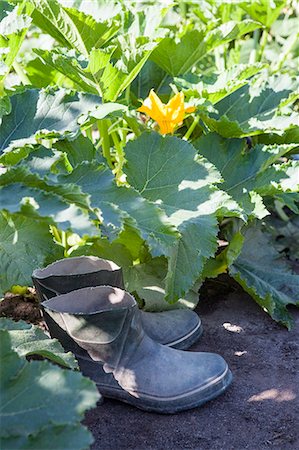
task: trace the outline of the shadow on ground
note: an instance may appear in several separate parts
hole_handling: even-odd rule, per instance
[[[298,424],[299,396],[298,363],[299,310],[292,310],[297,324],[291,332],[273,322],[245,293],[236,292],[221,298],[201,302],[197,310],[203,321],[204,333],[200,341],[190,349],[194,351],[208,351],[220,353],[227,360],[234,375],[234,382],[225,394],[202,407],[174,415],[162,415],[143,412],[133,407],[114,401],[105,399],[104,404],[88,412],[86,416],[85,423],[93,433],[95,440],[91,450],[126,449],[151,450],[177,450],[181,449],[214,450],[260,450],[274,448],[280,450],[294,450],[299,448]]]

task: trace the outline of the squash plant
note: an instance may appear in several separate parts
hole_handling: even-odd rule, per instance
[[[294,157],[299,142],[298,119],[298,41],[295,37],[298,4],[285,0],[268,0],[221,2],[215,0],[170,2],[93,1],[93,11],[88,11],[88,1],[66,2],[54,0],[2,1],[0,29],[0,106],[1,124],[0,133],[1,169],[0,285],[4,292],[15,284],[27,286],[33,269],[63,257],[87,254],[111,259],[123,267],[127,289],[134,294],[144,309],[154,311],[180,307],[195,307],[198,301],[198,289],[205,278],[228,272],[276,320],[289,327],[293,323],[286,305],[299,302],[299,279],[273,246],[264,221],[273,202],[278,201],[297,212],[299,176],[298,161]],[[226,248],[219,247],[219,240],[226,242]]]

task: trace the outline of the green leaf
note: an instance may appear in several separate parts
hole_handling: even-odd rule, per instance
[[[2,318],[0,320],[0,330],[8,330],[10,336],[12,349],[17,352],[19,356],[39,355],[62,366],[73,369],[77,369],[78,365],[72,353],[70,352],[66,353],[57,339],[50,339],[41,329],[36,326],[27,324],[28,323],[22,321],[14,322],[10,319]]]
[[[163,257],[148,259],[145,263],[139,264],[129,267],[124,267],[124,274],[126,290],[133,293],[143,304],[143,310],[155,312],[187,307],[193,309],[197,304],[199,299],[198,292],[199,286],[197,282],[184,297],[180,299],[175,303],[165,301],[165,277],[167,273],[167,260]]]
[[[31,22],[30,13],[31,15],[32,7],[25,1],[22,2],[11,11],[9,6],[8,9],[5,2],[4,9],[8,14],[0,21],[0,62],[1,66],[0,81],[4,79],[8,74],[12,66],[24,40]]]
[[[10,97],[12,112],[2,118],[0,141],[0,151],[6,151],[15,147],[19,147],[29,143],[36,143],[38,137],[45,136],[53,137],[68,134],[74,134],[79,130],[78,119],[82,114],[86,113],[101,101],[100,97],[84,94],[72,94],[63,89],[56,91],[49,91],[33,89],[28,90]]]
[[[91,49],[101,47],[115,35],[119,28],[119,26],[116,21],[99,23],[95,21],[93,17],[75,9],[64,7],[55,0],[29,0],[33,4],[35,8],[32,14],[33,22],[45,32],[50,35],[66,48],[74,48],[84,55],[87,56]]]
[[[56,177],[53,175],[50,180],[44,177],[47,169],[47,158],[41,158],[35,157],[30,161],[26,161],[28,166],[38,173],[32,173],[24,166],[12,168],[0,176],[1,199],[1,203],[5,205],[5,209],[11,212],[20,212],[27,216],[29,211],[24,211],[24,207],[30,205],[31,207],[29,216],[33,216],[32,212],[32,208],[35,209],[35,215],[39,220],[45,216],[50,223],[58,223],[60,228],[67,229],[71,226],[73,230],[81,234],[87,233],[92,235],[98,233],[98,229],[94,227],[88,214],[94,215],[89,204],[87,195],[81,192],[78,186],[68,184],[60,185]],[[50,156],[50,168],[52,165],[52,159]]]
[[[110,238],[115,238],[123,228],[125,221],[129,220],[140,233],[142,238],[148,242],[153,253],[157,255],[163,254],[168,252],[175,238],[176,234],[172,227],[167,221],[160,208],[139,195],[137,191],[132,188],[122,187],[118,187],[115,182],[114,177],[110,170],[103,165],[94,162],[92,163],[83,163],[75,168],[71,174],[58,177],[58,181],[62,184],[67,183],[80,187],[82,191],[89,196],[89,200],[92,208],[100,210],[100,214],[104,220],[104,226]]]
[[[294,274],[288,266],[287,260],[282,260],[280,254],[274,249],[269,236],[256,227],[250,227],[246,232],[244,245],[240,255],[228,271],[255,300],[273,319],[282,323],[290,328],[293,323],[291,316],[287,309],[287,304],[299,305],[299,275]]]
[[[214,74],[209,76],[198,76],[194,74],[190,74],[183,78],[175,78],[175,83],[182,87],[186,95],[201,98],[205,98],[213,104],[218,102],[247,83],[249,78],[261,71],[266,66],[257,62],[256,64],[239,64],[218,74]]]
[[[240,232],[236,232],[231,239],[229,243],[225,249],[214,258],[210,258],[206,263],[204,267],[203,274],[203,278],[214,278],[223,273],[227,273],[228,267],[232,265],[235,260],[239,255],[241,251],[243,246],[244,238]]]
[[[98,94],[97,86],[93,79],[93,77],[86,73],[80,64],[80,61],[72,54],[62,49],[53,49],[52,51],[36,49],[34,51],[41,59],[43,63],[43,71],[48,72],[54,70],[54,75],[57,71],[73,83],[74,88],[82,92],[94,94]],[[59,84],[59,78],[55,77],[58,82]]]
[[[294,261],[296,268],[296,263],[299,259],[299,194],[298,192],[293,200],[297,202],[289,206],[294,206],[294,211],[296,215],[291,215],[288,220],[280,220],[272,216],[269,217],[267,223],[266,221],[266,226],[269,226],[273,237],[272,243],[276,249],[279,253],[287,256],[289,260]],[[292,194],[288,194],[289,198]]]
[[[253,18],[253,19],[259,21],[269,29],[273,23],[278,18],[280,14],[282,9],[286,6],[286,0],[271,0],[271,2],[268,0],[250,0],[244,1],[242,0],[237,3]]]
[[[31,285],[31,275],[33,270],[38,267],[43,267],[44,265],[62,257],[62,250],[54,244],[52,237],[50,233],[48,224],[35,218],[29,218],[18,215],[11,215],[0,213],[0,251],[1,255],[0,262],[0,289],[2,293],[6,291],[14,284]],[[32,238],[34,235],[34,245],[32,245]]]
[[[240,139],[226,139],[214,133],[208,133],[194,142],[194,146],[197,148],[198,152],[215,165],[220,172],[224,180],[220,187],[225,191],[240,205],[247,216],[254,215],[261,216],[265,215],[265,211],[259,207],[254,211],[260,201],[260,197],[255,194],[266,195],[272,195],[280,191],[285,191],[289,188],[296,189],[296,168],[292,162],[284,164],[270,165],[296,146],[295,144],[285,145],[263,145],[259,144],[250,149],[245,149],[245,141]]]
[[[287,193],[277,194],[275,195],[275,199],[280,202],[282,206],[286,206],[288,208],[297,215],[299,215],[299,195],[298,191],[293,193]]]
[[[6,450],[13,450],[17,449],[28,450],[51,450],[55,449],[74,450],[84,450],[88,448],[93,441],[91,434],[85,426],[71,425],[66,425],[60,426],[52,425],[52,428],[45,428],[33,435],[25,436],[15,436],[2,439],[2,442]]]
[[[165,95],[169,97],[171,93],[171,89],[168,85],[171,83],[172,79],[164,70],[152,61],[148,59],[135,79],[132,83],[130,87],[131,90],[135,95],[137,99],[146,98],[151,89],[154,89],[156,93],[160,96]]]
[[[80,246],[79,248],[72,252],[72,256],[84,256],[88,255],[95,256],[113,261],[122,268],[129,267],[133,264],[132,256],[129,250],[123,245],[119,243],[115,240],[113,242],[109,242],[107,238],[95,238],[88,240],[87,245]]]
[[[95,159],[96,155],[96,150],[94,146],[90,140],[86,137],[81,134],[74,139],[67,139],[61,140],[55,143],[53,147],[58,150],[66,154],[68,160],[73,168],[84,161],[91,161]]]
[[[94,78],[101,89],[102,95],[105,100],[114,102],[130,84],[133,81],[140,71],[149,57],[155,44],[151,43],[136,42],[135,48],[127,49],[123,48],[123,57],[117,61],[117,63],[113,65],[111,61],[115,47],[108,52],[103,50],[97,49],[92,50],[89,59],[89,64],[86,71],[91,73]]]
[[[24,448],[37,448],[38,443],[43,445],[38,448],[52,448],[43,440],[47,438],[59,446],[54,448],[68,448],[68,431],[70,431],[70,439],[75,449],[82,450],[92,443],[92,435],[78,423],[82,420],[84,411],[94,406],[99,397],[95,384],[77,372],[65,370],[46,361],[33,361],[29,362],[13,351],[9,332],[5,330],[0,330],[1,340],[0,346],[1,358],[1,407],[0,411],[1,423],[1,442],[7,449]],[[60,432],[64,427],[64,434]],[[59,435],[54,435],[57,430]]]
[[[177,76],[188,72],[209,52],[219,46],[232,41],[247,33],[248,33],[262,26],[256,22],[245,20],[240,23],[232,21],[224,24],[206,34],[202,31],[194,30],[186,32],[179,41],[170,37],[163,38],[151,55],[150,59],[162,68],[169,74],[173,76]]]
[[[226,97],[214,105],[217,112],[212,112],[208,114],[202,114],[202,118],[211,131],[215,131],[225,137],[242,137],[260,134],[266,132],[275,131],[281,133],[288,128],[297,124],[298,120],[298,114],[294,113],[288,116],[281,116],[277,114],[280,105],[283,100],[287,100],[292,93],[298,86],[298,82],[290,77],[286,74],[279,76],[271,76],[265,81],[258,80],[250,85],[246,85]]]
[[[96,106],[90,111],[86,115],[82,115],[79,120],[79,124],[84,124],[84,126],[92,124],[99,120],[106,118],[114,118],[122,115],[128,112],[128,107],[119,103],[107,102]]]
[[[166,278],[166,299],[173,303],[185,295],[200,275],[207,258],[213,255],[217,247],[217,242],[216,238],[218,229],[215,213],[219,206],[219,192],[210,183],[220,181],[219,174],[212,165],[205,160],[197,156],[194,147],[185,141],[174,137],[163,137],[156,133],[146,133],[126,146],[125,153],[127,162],[124,169],[128,181],[142,196],[158,205],[164,210],[170,223],[175,226],[179,234],[169,253],[163,253],[169,256],[169,266]]]

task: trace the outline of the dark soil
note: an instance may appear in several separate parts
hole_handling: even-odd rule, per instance
[[[177,450],[181,449],[214,450],[261,450],[265,449],[292,450],[299,450],[299,426],[298,413],[299,409],[298,344],[299,310],[292,310],[297,326],[289,332],[271,320],[255,303],[247,294],[237,291],[225,295],[203,300],[197,309],[203,321],[204,333],[199,342],[192,347],[191,351],[208,351],[220,353],[227,360],[234,375],[233,383],[225,394],[199,408],[173,415],[162,415],[144,412],[122,403],[106,399],[103,404],[87,413],[85,422],[94,435],[95,440],[91,450],[125,449],[148,450]],[[181,377],[185,373],[181,367]]]
[[[0,317],[7,317],[17,321],[19,320],[23,320],[29,323],[41,325],[43,321],[38,301],[34,291],[32,288],[29,288],[28,293],[24,295],[16,295],[9,292],[5,294],[4,299],[0,303]]]

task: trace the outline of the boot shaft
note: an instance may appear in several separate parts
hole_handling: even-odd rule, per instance
[[[72,346],[72,341],[80,348],[88,352],[93,360],[104,362],[109,370],[115,370],[123,359],[129,357],[135,350],[145,335],[141,323],[139,310],[136,302],[131,295],[120,289],[109,286],[100,286],[80,289],[67,294],[54,297],[42,303],[43,308],[51,320],[55,322],[62,331],[60,339],[64,339],[63,332],[67,334],[66,342],[61,342],[65,347]]]
[[[86,287],[98,286],[103,285],[107,285],[123,289],[124,285],[122,270],[118,265],[111,261],[89,256],[83,256],[81,257],[67,258],[56,262],[43,269],[37,269],[33,272],[32,279],[39,297],[41,301],[49,299],[55,296],[68,293],[72,291]]]

